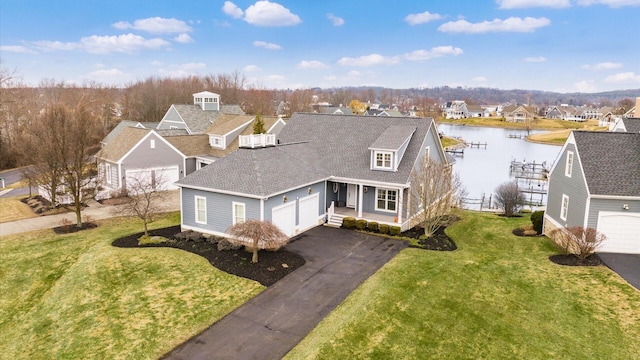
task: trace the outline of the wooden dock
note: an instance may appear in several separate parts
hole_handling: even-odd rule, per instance
[[[456,155],[464,155],[464,149],[466,148],[466,144],[463,142],[457,144],[446,147],[445,150],[448,153]]]
[[[510,134],[509,133],[508,138],[513,139],[522,139],[526,137],[526,135],[516,134]]]
[[[484,147],[485,150],[487,147],[487,142],[481,143],[483,142],[466,142],[468,143],[464,143],[471,148],[477,148]]]

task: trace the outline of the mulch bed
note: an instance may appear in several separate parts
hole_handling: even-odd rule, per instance
[[[553,255],[549,257],[550,261],[551,261],[559,265],[570,266],[598,266],[603,264],[602,260],[601,260],[597,254],[593,254],[585,258],[582,262],[578,257],[573,254],[559,254],[557,255]]]
[[[161,236],[175,241],[157,244],[138,245],[138,239],[143,233],[135,234],[115,240],[112,245],[117,247],[126,248],[157,247],[167,247],[176,248],[196,254],[205,258],[215,267],[230,274],[254,280],[265,286],[272,285],[304,264],[305,260],[299,255],[284,249],[273,251],[259,250],[258,263],[251,263],[252,253],[248,252],[243,249],[218,251],[217,245],[204,241],[197,241],[175,240],[175,235],[181,231],[179,226],[165,228],[149,231],[150,236]]]
[[[447,221],[448,225],[440,226],[433,235],[424,240],[420,238],[424,233],[424,229],[418,226],[401,233],[401,236],[416,239],[418,239],[418,245],[410,245],[410,247],[419,248],[427,250],[444,251],[453,251],[457,249],[457,246],[453,240],[449,236],[444,233],[447,226],[460,219],[459,217],[455,217]]]

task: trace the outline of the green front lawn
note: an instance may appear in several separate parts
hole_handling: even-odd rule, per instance
[[[256,282],[226,274],[212,267],[204,258],[181,250],[165,248],[131,249],[114,248],[110,244],[116,238],[143,230],[138,220],[121,218],[100,222],[98,228],[68,235],[56,235],[50,229],[0,238],[0,359],[155,359],[196,334],[265,288]],[[179,224],[179,213],[174,213],[151,224],[154,229]]]
[[[550,262],[547,257],[555,252],[548,239],[516,237],[510,233],[513,228],[529,222],[529,218],[507,219],[492,214],[462,212],[462,220],[447,229],[447,234],[455,240],[459,248],[453,252],[438,252],[415,249],[404,250],[356,290],[287,355],[288,359],[314,358],[329,359],[361,358],[394,359],[446,359],[635,359],[640,358],[640,291],[633,288],[606,267],[563,267]]]

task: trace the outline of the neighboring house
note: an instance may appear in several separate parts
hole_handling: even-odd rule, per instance
[[[467,116],[470,117],[483,117],[485,113],[485,109],[480,105],[467,105],[467,109],[468,111]]]
[[[608,239],[598,251],[640,254],[640,161],[640,133],[573,131],[565,143],[549,175],[548,199],[544,220],[544,231],[547,236],[556,228],[577,226],[594,228],[606,235]]]
[[[468,110],[465,101],[456,100],[458,101],[447,102],[443,107],[443,114],[446,119],[462,119],[468,117]]]
[[[156,128],[159,130],[175,130],[184,129],[189,135],[200,134],[204,133],[209,126],[214,123],[217,118],[223,114],[238,115],[245,115],[239,105],[222,105],[220,102],[220,95],[210,92],[205,91],[199,93],[193,94],[194,101],[193,105],[172,104]]]
[[[342,107],[326,106],[322,106],[314,105],[314,112],[322,114],[346,115],[353,115],[353,110],[349,107]]]
[[[411,173],[424,156],[446,163],[447,159],[441,145],[433,119],[406,117],[351,117],[306,113],[295,113],[277,138],[262,134],[255,142],[258,148],[243,148],[246,137],[241,136],[239,150],[176,182],[181,189],[182,228],[224,236],[231,225],[251,218],[273,222],[289,237],[327,221],[341,225],[342,217],[349,216],[399,226],[405,230],[410,228],[412,213],[410,202]]]
[[[503,111],[505,119],[508,122],[523,123],[528,121],[532,121],[535,117],[535,108],[531,106],[517,105],[509,105],[504,108]]]
[[[623,132],[640,133],[640,118],[618,118],[610,130],[610,131],[615,132]]]
[[[104,147],[110,141],[114,138],[124,129],[128,127],[133,127],[145,129],[152,129],[156,127],[158,123],[141,122],[126,120],[124,120],[119,123],[116,126],[101,142],[101,147]]]

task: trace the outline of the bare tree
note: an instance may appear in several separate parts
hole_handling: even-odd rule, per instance
[[[515,181],[511,182],[507,182],[503,183],[496,188],[495,202],[498,207],[504,210],[505,215],[508,217],[514,216],[522,205],[525,203],[525,198],[523,194],[519,191],[517,183]]]
[[[581,263],[583,261],[589,256],[595,252],[607,239],[605,235],[592,228],[586,228],[578,226],[576,227],[561,228],[553,230],[550,235],[560,250],[565,254],[574,253],[579,259]]]
[[[411,176],[411,197],[410,201],[412,208],[412,212],[424,229],[425,236],[429,236],[433,235],[440,225],[446,225],[445,221],[450,213],[452,208],[458,204],[460,198],[464,196],[464,189],[458,175],[452,172],[452,168],[448,164],[437,162],[425,156],[417,168],[415,168]]]
[[[146,176],[144,171],[140,171],[133,176],[127,178],[127,185],[130,201],[122,205],[118,210],[119,213],[126,216],[135,216],[139,218],[143,221],[144,229],[144,235],[148,237],[148,225],[154,218],[158,214],[162,212],[161,205],[167,197],[167,192],[163,191],[165,187],[166,183],[161,171],[156,171],[152,177]]]
[[[233,225],[226,231],[230,234],[241,239],[238,240],[253,251],[252,262],[254,263],[258,263],[258,253],[259,249],[276,250],[288,243],[289,239],[277,226],[269,222],[256,220],[247,220],[247,221]],[[251,240],[251,245],[247,245],[242,240]]]

